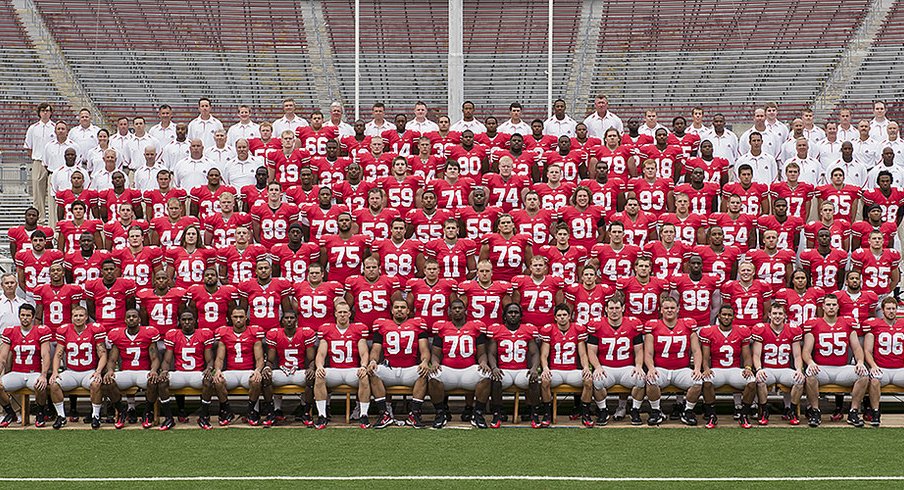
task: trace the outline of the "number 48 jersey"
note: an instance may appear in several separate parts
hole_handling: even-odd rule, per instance
[[[433,324],[432,329],[434,336],[434,346],[441,346],[443,355],[441,366],[457,369],[467,368],[477,363],[476,354],[477,346],[481,339],[482,333],[486,328],[483,322],[475,320],[471,320],[464,323],[459,330],[451,321],[440,321]]]

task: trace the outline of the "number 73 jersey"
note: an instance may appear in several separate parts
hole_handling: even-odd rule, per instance
[[[121,362],[120,370],[149,370],[150,366],[150,358],[148,350],[150,345],[160,340],[160,335],[157,329],[153,327],[141,326],[135,336],[133,337],[128,334],[126,327],[115,328],[108,333],[107,338],[107,342],[108,346],[114,346],[118,349]]]
[[[27,333],[23,333],[20,327],[11,327],[4,330],[0,335],[0,343],[8,345],[13,356],[10,372],[28,373],[39,372],[41,368],[41,344],[52,340],[53,334],[48,326],[38,325],[31,328]]]

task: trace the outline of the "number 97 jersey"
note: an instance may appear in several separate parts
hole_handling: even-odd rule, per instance
[[[374,324],[374,342],[382,344],[383,357],[391,368],[407,368],[417,365],[419,360],[419,352],[418,343],[421,338],[427,338],[429,329],[426,322],[421,318],[411,318],[398,325],[393,319],[379,319]]]
[[[442,366],[457,369],[464,369],[476,364],[476,349],[483,332],[486,328],[483,322],[475,320],[469,320],[459,329],[450,321],[439,321],[433,324],[432,329],[434,336],[434,346],[441,346],[443,357],[441,362]]]

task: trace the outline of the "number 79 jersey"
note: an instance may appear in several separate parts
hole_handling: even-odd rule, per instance
[[[587,331],[585,327],[577,323],[572,322],[568,329],[564,332],[560,330],[556,324],[547,324],[539,329],[538,336],[540,340],[549,344],[550,348],[549,353],[548,366],[550,370],[573,370],[579,368],[578,359],[578,345],[587,339]]]
[[[393,319],[380,319],[375,322],[373,327],[374,343],[381,343],[384,360],[393,368],[405,368],[417,365],[419,361],[419,352],[418,343],[421,338],[427,338],[429,327],[423,318],[411,318],[398,325]]]
[[[710,345],[710,368],[740,368],[743,349],[750,344],[751,332],[748,327],[735,325],[726,335],[716,324],[699,329],[698,335],[701,345]]]
[[[141,326],[134,338],[129,336],[125,327],[116,328],[110,331],[107,336],[107,342],[108,346],[114,346],[118,349],[121,362],[121,370],[150,370],[150,358],[148,350],[152,343],[156,344],[160,339],[160,335],[157,329],[153,327]]]
[[[205,360],[204,353],[205,349],[212,347],[215,341],[213,331],[206,328],[197,328],[192,335],[187,336],[179,329],[171,330],[165,334],[164,343],[166,349],[173,351],[174,365],[174,371],[203,371],[205,364]]]
[[[477,346],[486,328],[483,322],[476,320],[469,320],[459,329],[450,321],[440,321],[433,324],[432,329],[434,336],[434,346],[441,346],[443,357],[440,365],[447,367],[457,369],[467,368],[477,363],[476,354]]]
[[[367,339],[370,335],[369,327],[365,324],[356,322],[349,325],[346,329],[342,330],[334,323],[327,323],[320,326],[317,333],[321,342],[326,342],[328,366],[332,368],[360,368],[360,359],[357,342],[361,339]]]
[[[528,362],[529,344],[537,339],[539,334],[536,326],[528,323],[522,323],[517,330],[512,331],[502,324],[497,323],[487,326],[484,332],[488,338],[496,342],[497,348],[497,365],[500,369],[511,370],[523,370],[528,368]]]
[[[249,325],[240,333],[235,333],[233,326],[228,326],[220,327],[216,332],[215,340],[224,344],[226,350],[224,370],[251,370],[255,368],[254,347],[255,343],[264,339],[265,334],[263,330],[256,326]]]
[[[672,370],[690,367],[691,346],[690,337],[696,329],[696,324],[694,320],[687,318],[679,318],[673,328],[669,328],[663,320],[649,320],[644,327],[644,334],[652,336],[654,347],[654,365],[660,368]]]
[[[38,325],[31,328],[25,335],[19,327],[10,327],[0,332],[0,343],[8,345],[13,355],[10,372],[31,373],[41,371],[41,343],[52,341],[53,335],[49,327]]]

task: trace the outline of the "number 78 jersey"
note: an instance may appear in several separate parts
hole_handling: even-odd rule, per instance
[[[654,347],[654,365],[660,368],[672,370],[690,367],[691,346],[690,338],[696,329],[696,324],[694,320],[687,318],[679,318],[673,328],[669,328],[663,320],[649,320],[644,327],[644,334],[652,336]]]
[[[441,366],[457,369],[463,369],[476,364],[476,350],[479,340],[486,328],[483,322],[475,320],[469,320],[459,329],[450,321],[439,321],[433,324],[432,329],[434,336],[434,345],[441,345],[443,357],[441,362]]]

